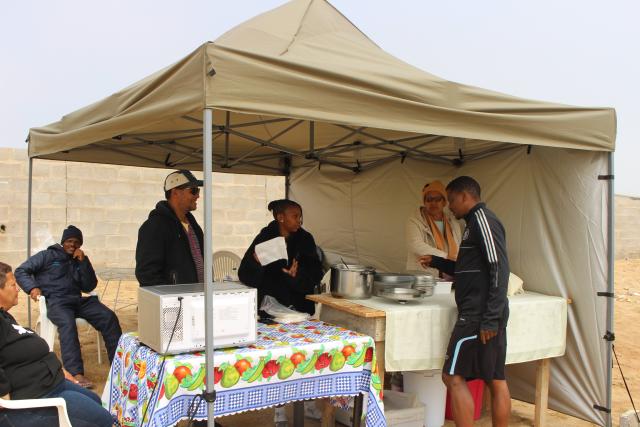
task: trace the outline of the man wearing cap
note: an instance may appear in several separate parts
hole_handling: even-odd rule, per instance
[[[189,170],[180,170],[171,173],[165,178],[164,188],[166,200],[159,201],[139,230],[136,251],[136,276],[141,286],[146,286],[187,283],[204,283],[203,232],[191,212],[196,209],[200,188],[203,184],[202,180],[197,180]]]
[[[19,285],[36,302],[41,295],[46,297],[47,315],[58,329],[63,365],[83,387],[92,388],[93,384],[85,377],[75,318],[83,318],[102,334],[109,359],[113,360],[118,341],[122,333],[116,314],[98,300],[97,296],[82,297],[82,293],[88,293],[94,290],[97,284],[96,275],[87,255],[80,249],[83,243],[83,236],[81,230],[70,224],[63,232],[60,244],[54,244],[30,257],[15,270],[15,277]]]

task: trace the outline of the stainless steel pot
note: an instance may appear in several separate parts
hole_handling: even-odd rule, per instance
[[[331,268],[330,288],[332,296],[353,299],[367,299],[371,297],[375,272],[375,268],[361,265],[343,264],[333,264]]]

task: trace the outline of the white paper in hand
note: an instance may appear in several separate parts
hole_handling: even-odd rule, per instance
[[[281,259],[288,260],[288,256],[286,248],[286,243],[284,237],[280,236],[261,243],[260,243],[255,246],[255,252],[262,266],[264,266]]]

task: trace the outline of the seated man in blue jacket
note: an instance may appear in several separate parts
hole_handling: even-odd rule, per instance
[[[63,365],[83,387],[92,388],[93,384],[85,377],[75,318],[83,318],[102,334],[110,361],[113,360],[119,338],[122,332],[117,317],[114,312],[101,303],[96,296],[82,297],[82,292],[88,293],[96,289],[97,281],[95,272],[88,258],[80,248],[83,242],[82,232],[76,226],[70,225],[63,232],[60,244],[55,244],[32,256],[15,270],[15,276],[19,285],[35,302],[43,294],[46,299],[48,317],[58,328]]]

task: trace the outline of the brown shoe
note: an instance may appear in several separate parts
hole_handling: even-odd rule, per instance
[[[78,374],[74,375],[74,377],[77,382],[78,385],[84,388],[91,389],[95,387],[95,385],[82,374]]]

